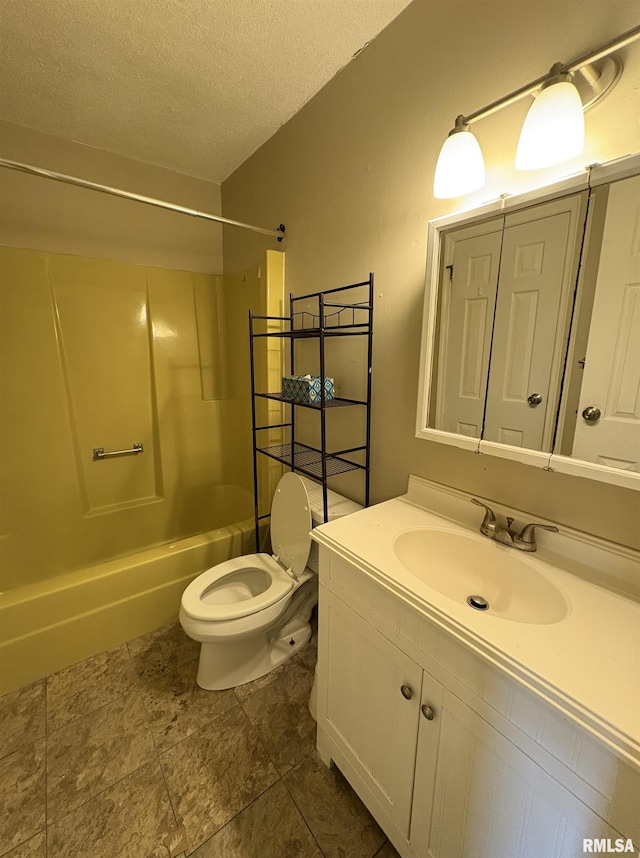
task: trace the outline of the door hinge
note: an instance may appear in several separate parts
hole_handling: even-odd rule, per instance
[[[449,273],[449,279],[451,283],[453,279],[453,263],[449,265],[445,266]]]

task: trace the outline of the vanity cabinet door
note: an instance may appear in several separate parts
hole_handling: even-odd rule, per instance
[[[410,841],[415,853],[423,858],[525,858],[572,858],[583,853],[583,838],[611,838],[612,842],[621,836],[514,745],[445,688],[441,706],[434,709],[434,721],[420,720]],[[431,730],[436,719],[440,721],[438,753],[434,760]]]
[[[340,748],[374,803],[381,807],[404,837],[408,837],[409,829],[422,677],[422,669],[381,634],[335,597],[323,592],[320,615],[322,636],[328,641],[328,657],[320,667],[326,674],[326,683],[321,684],[326,699],[318,701],[319,724]]]

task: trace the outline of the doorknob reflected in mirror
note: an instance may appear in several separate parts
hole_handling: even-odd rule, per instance
[[[600,419],[601,415],[601,410],[594,406],[587,406],[582,412],[582,416],[586,423],[595,423]]]
[[[527,399],[529,406],[535,407],[541,404],[542,400],[542,395],[538,393],[534,393],[529,395]]]

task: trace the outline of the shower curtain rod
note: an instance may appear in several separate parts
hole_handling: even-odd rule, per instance
[[[91,182],[86,180],[7,159],[0,158],[0,166],[9,169],[28,174],[50,179],[71,185],[142,203],[186,215],[238,227],[266,235],[277,237],[279,242],[283,240],[285,229],[284,224],[280,224],[277,230],[271,230],[178,205],[164,201],[115,188]]]

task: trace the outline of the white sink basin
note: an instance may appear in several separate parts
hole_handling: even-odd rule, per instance
[[[521,623],[540,624],[558,623],[567,615],[569,606],[562,592],[525,556],[516,549],[501,545],[483,536],[436,528],[422,527],[403,531],[396,536],[393,546],[397,558],[410,573],[422,582],[449,598],[467,606],[469,596],[479,596],[489,604],[484,613],[500,618]]]

